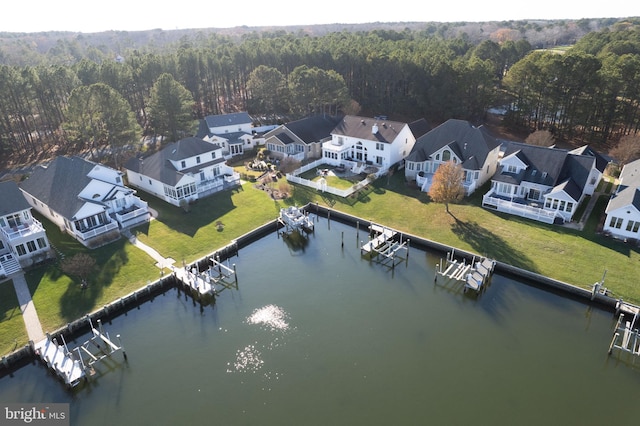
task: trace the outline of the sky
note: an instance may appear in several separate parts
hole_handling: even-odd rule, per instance
[[[120,31],[139,31],[159,28],[165,30],[207,28],[226,28],[238,26],[274,26],[328,24],[340,23],[344,24],[382,22],[470,22],[535,19],[566,19],[640,17],[640,3],[636,0],[547,0],[492,2],[473,0],[444,0],[427,2],[418,0],[395,0],[359,2],[351,0],[318,0],[314,1],[280,0],[209,1],[193,0],[151,2],[144,0],[106,0],[101,7],[99,1],[73,0],[11,0],[0,7],[0,32],[21,32],[66,31],[89,33],[113,30]]]

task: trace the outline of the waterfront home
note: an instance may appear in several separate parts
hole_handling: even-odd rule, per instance
[[[389,169],[393,165],[402,161],[413,149],[416,139],[409,124],[401,122],[388,120],[384,117],[372,118],[348,115],[342,118],[331,132],[331,140],[322,144],[322,159],[328,164],[336,166],[344,166],[356,173],[374,169],[379,173]]]
[[[23,266],[29,266],[37,261],[46,259],[50,251],[50,245],[44,228],[40,222],[32,216],[31,211],[32,207],[27,201],[16,183],[12,181],[0,182],[0,277],[9,275],[20,270]]]
[[[466,195],[470,195],[480,186],[490,179],[496,170],[500,151],[500,144],[483,126],[475,127],[465,120],[450,119],[417,139],[414,148],[405,160],[405,178],[409,181],[415,180],[421,191],[428,192],[433,180],[433,176],[440,165],[448,161],[452,161],[462,166],[464,173],[464,189]]]
[[[627,164],[623,168],[619,178],[619,184],[616,191],[611,197],[605,210],[606,216],[603,228],[603,231],[621,239],[632,239],[636,240],[640,239],[640,159]]]
[[[28,178],[19,185],[27,201],[34,209],[57,225],[87,247],[96,247],[119,238],[121,230],[150,220],[150,214],[146,203],[136,196],[134,190],[123,184],[123,173],[106,166],[89,161],[79,157],[69,157],[59,156],[45,166],[38,166]]]
[[[221,146],[195,137],[189,137],[167,145],[161,150],[149,156],[130,159],[124,166],[126,172],[129,185],[139,188],[167,202],[177,206],[185,203],[189,203],[219,191],[239,185],[239,174],[226,164]]]
[[[222,150],[222,155],[226,158],[230,158],[237,155],[241,155],[246,151],[252,150],[256,146],[264,143],[264,139],[261,135],[254,132],[252,126],[252,120],[248,113],[244,112],[225,114],[207,116],[201,121],[196,137],[220,146]]]
[[[483,197],[483,206],[504,212],[548,223],[562,223],[571,221],[578,206],[587,195],[592,195],[603,174],[607,162],[593,150],[584,148],[571,151],[552,147],[543,147],[514,142],[508,142],[498,168],[492,179],[492,187]]]
[[[289,156],[301,161],[320,158],[322,155],[322,146],[324,142],[330,141],[332,137],[331,133],[341,119],[338,117],[323,115],[316,115],[291,122],[279,126],[264,135],[266,147],[270,152],[270,157],[281,159]]]

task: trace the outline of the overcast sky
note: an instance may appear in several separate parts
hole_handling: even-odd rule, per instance
[[[578,1],[548,0],[489,2],[474,0],[449,0],[439,1],[395,0],[359,2],[351,0],[321,0],[311,1],[291,0],[199,1],[194,0],[149,2],[145,0],[106,0],[103,7],[97,1],[77,0],[7,0],[0,8],[0,31],[16,32],[63,31],[96,32],[112,30],[133,31],[160,28],[166,30],[192,28],[223,28],[239,26],[275,26],[345,23],[388,22],[446,22],[467,21],[471,22],[534,19],[562,19],[640,17],[640,2],[636,0],[582,0]]]

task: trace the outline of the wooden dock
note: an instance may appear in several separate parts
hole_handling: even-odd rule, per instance
[[[640,316],[640,309],[639,307],[627,304],[623,312],[628,312],[632,318],[631,320],[625,320],[625,313],[620,313],[614,330],[613,335],[608,352],[611,355],[614,350],[630,354],[636,356],[640,356],[640,329],[638,323],[638,319]]]
[[[367,243],[361,242],[361,255],[366,256],[371,260],[375,260],[381,263],[388,265],[393,269],[396,265],[396,261],[408,261],[408,255],[409,245],[410,239],[403,240],[402,235],[396,231],[382,226],[372,224],[369,226],[370,232],[370,238]],[[404,251],[405,255],[401,255]]]
[[[122,351],[126,360],[126,356],[119,338],[117,334],[118,344],[111,340],[108,333],[103,331],[101,321],[98,319],[98,329],[95,328],[90,318],[86,317],[91,328],[92,337],[81,345],[71,350],[68,347],[63,335],[59,336],[60,342],[55,338],[47,337],[34,345],[35,352],[41,359],[57,376],[61,378],[68,387],[74,387],[87,377],[87,373],[92,374],[96,373],[93,366],[118,351]]]
[[[454,251],[447,254],[446,263],[443,259],[436,267],[436,272],[435,281],[437,281],[437,276],[440,275],[450,280],[460,282],[464,282],[464,291],[469,289],[480,292],[493,273],[495,265],[495,261],[487,258],[482,258],[478,260],[474,257],[471,263],[467,264],[465,260],[459,261],[454,258]]]
[[[219,258],[213,257],[208,259],[213,263],[208,269],[201,272],[194,266],[190,267],[186,266],[182,268],[174,269],[174,273],[177,279],[181,282],[195,294],[202,298],[213,297],[225,288],[229,288],[230,286],[237,287],[237,277],[235,263],[230,267],[219,260]]]

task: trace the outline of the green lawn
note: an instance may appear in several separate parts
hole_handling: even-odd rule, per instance
[[[139,193],[159,214],[157,220],[133,230],[140,240],[153,247],[164,256],[175,259],[177,265],[198,259],[227,244],[239,236],[277,217],[281,207],[316,202],[365,219],[498,260],[589,289],[607,271],[605,286],[612,290],[614,296],[636,303],[640,303],[640,287],[633,281],[640,271],[640,251],[627,244],[595,234],[600,215],[606,206],[607,196],[600,197],[584,231],[580,232],[498,213],[478,207],[487,188],[480,188],[474,196],[460,204],[450,206],[451,215],[446,213],[443,205],[430,202],[426,195],[408,186],[401,171],[390,178],[383,177],[355,195],[346,199],[293,184],[292,197],[284,201],[275,201],[248,182],[239,189],[216,194],[192,205],[189,212],[169,205],[148,194]],[[44,330],[51,331],[142,286],[160,275],[151,258],[124,239],[95,250],[88,250],[67,235],[61,234],[56,226],[40,217],[56,250],[67,256],[84,251],[96,258],[99,267],[86,290],[81,290],[77,282],[62,273],[57,262],[30,270],[26,277]],[[26,334],[11,282],[0,285],[0,331],[1,339],[0,350],[4,353],[26,342]],[[218,229],[217,222],[222,222],[223,230]]]

